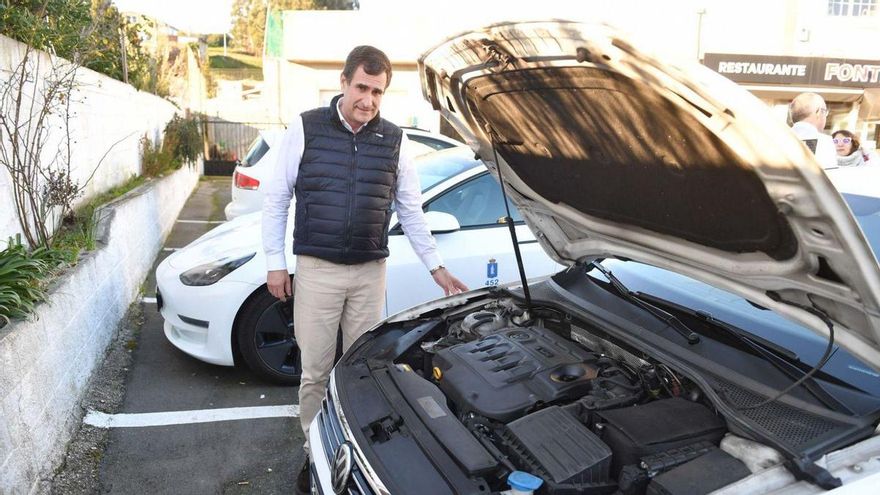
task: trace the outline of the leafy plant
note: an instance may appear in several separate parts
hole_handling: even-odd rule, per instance
[[[29,252],[21,243],[19,239],[10,238],[6,246],[0,253],[0,325],[8,324],[12,318],[23,318],[32,312],[35,305],[44,300],[47,276],[56,270],[65,261],[63,253],[58,250],[41,247]]]
[[[201,126],[201,120],[197,117],[185,117],[175,116],[165,127],[162,145],[157,145],[145,136],[140,140],[142,157],[142,172],[145,177],[157,177],[169,171],[181,168],[183,164],[193,162],[203,153],[204,141]]]
[[[175,162],[175,168],[180,168],[181,164],[194,162],[203,152],[204,142],[201,127],[201,122],[199,118],[194,116],[190,117],[181,117],[176,115],[166,124],[163,148],[169,150]]]
[[[147,137],[143,136],[140,142],[142,158],[142,174],[146,177],[157,177],[174,168],[173,158],[170,151],[165,149],[160,145],[156,145]]]

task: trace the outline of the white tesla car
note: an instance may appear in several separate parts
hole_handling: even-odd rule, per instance
[[[259,185],[271,176],[276,158],[277,148],[284,133],[282,129],[260,130],[260,135],[253,141],[245,157],[235,168],[231,188],[232,199],[223,210],[228,221],[242,215],[260,211],[264,197]],[[464,144],[454,139],[435,133],[412,127],[403,127],[404,132],[410,141],[407,148],[410,156],[417,157],[439,150],[463,146]]]
[[[181,350],[201,360],[218,365],[232,365],[242,362],[267,379],[284,383],[297,383],[301,372],[298,351],[294,336],[290,304],[283,304],[269,294],[265,286],[266,266],[261,243],[261,215],[256,213],[239,217],[216,228],[164,260],[157,269],[157,300],[167,338]],[[519,278],[513,249],[504,219],[507,213],[499,186],[469,148],[457,147],[416,158],[429,225],[435,236],[446,266],[471,288],[496,285]],[[388,279],[386,297],[386,313],[390,314],[443,295],[413,251],[393,216],[389,237]],[[514,209],[512,213],[528,276],[548,275],[560,267],[546,255]],[[290,274],[294,275],[295,256],[288,256]],[[290,243],[293,220],[291,215],[286,238]]]

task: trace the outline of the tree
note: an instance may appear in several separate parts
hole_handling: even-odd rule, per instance
[[[150,90],[151,70],[155,70],[156,64],[142,48],[138,24],[127,24],[116,7],[108,0],[3,0],[0,4],[0,32],[35,49],[48,52],[119,80],[125,80],[123,64],[126,59],[128,68],[128,81],[139,89]],[[126,52],[123,58],[123,45]]]
[[[234,39],[233,46],[242,51],[252,54],[261,54],[263,49],[264,33],[266,22],[266,0],[234,0],[231,15],[233,21],[232,34]],[[359,6],[357,0],[269,0],[269,6],[272,11],[283,10],[356,10]]]

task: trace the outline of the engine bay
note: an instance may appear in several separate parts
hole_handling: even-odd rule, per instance
[[[469,476],[487,480],[491,493],[506,490],[506,476],[513,471],[524,471],[544,480],[537,493],[556,494],[583,493],[664,494],[707,493],[752,474],[748,467],[762,460],[741,459],[724,450],[725,435],[739,442],[755,442],[731,435],[723,417],[717,413],[695,384],[667,366],[631,352],[579,326],[563,313],[547,308],[526,312],[511,299],[501,299],[449,315],[394,360],[399,387],[426,426]]]

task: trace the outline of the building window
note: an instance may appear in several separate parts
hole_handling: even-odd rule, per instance
[[[865,16],[874,15],[877,11],[877,0],[828,0],[828,15],[835,16]]]

